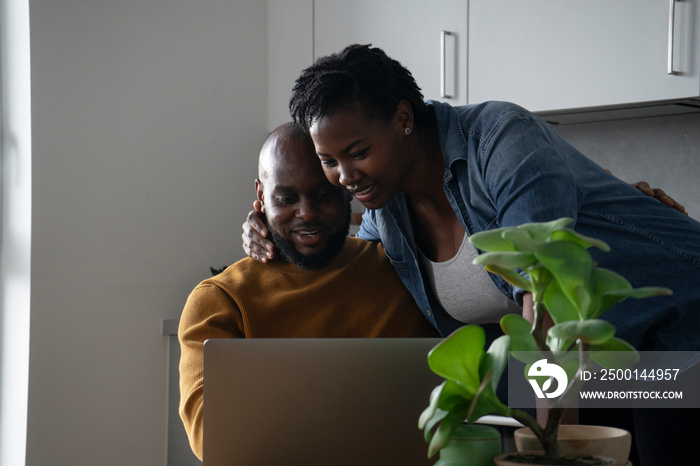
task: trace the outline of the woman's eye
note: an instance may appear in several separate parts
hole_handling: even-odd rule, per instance
[[[322,165],[329,167],[334,166],[336,163],[336,161],[332,159],[322,159],[321,161]]]
[[[368,150],[369,149],[364,149],[362,150],[351,154],[351,156],[352,158],[358,160],[364,158]]]

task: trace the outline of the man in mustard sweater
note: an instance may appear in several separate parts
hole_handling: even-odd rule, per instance
[[[279,258],[265,265],[248,257],[234,264],[218,275],[202,282],[192,291],[185,305],[178,332],[182,354],[180,362],[180,413],[194,453],[202,459],[203,403],[203,343],[209,338],[304,337],[439,337],[437,331],[422,315],[387,258],[381,245],[347,236],[350,222],[350,198],[346,191],[329,183],[323,172],[311,141],[300,128],[287,123],[276,129],[262,146],[259,162],[259,178],[256,182],[256,191]]]

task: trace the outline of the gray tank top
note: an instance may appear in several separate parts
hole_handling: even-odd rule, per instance
[[[510,313],[522,314],[522,309],[504,295],[496,286],[483,266],[471,264],[473,260],[478,254],[477,250],[468,242],[468,235],[465,233],[460,249],[454,257],[444,262],[431,262],[419,249],[419,256],[426,272],[433,290],[438,300],[447,313],[461,322],[472,324],[498,323],[503,316]]]

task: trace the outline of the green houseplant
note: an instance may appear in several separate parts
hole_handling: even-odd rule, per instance
[[[563,218],[552,222],[527,224],[478,233],[470,236],[470,242],[483,252],[473,263],[483,265],[490,272],[500,275],[510,283],[532,293],[534,304],[534,320],[532,324],[519,315],[513,314],[503,317],[500,324],[504,333],[485,350],[485,332],[480,326],[466,325],[439,343],[428,355],[428,362],[432,371],[445,379],[431,394],[429,405],[420,416],[419,425],[429,443],[428,457],[432,456],[445,445],[453,431],[465,421],[472,422],[485,415],[492,414],[512,417],[531,429],[541,444],[546,457],[558,457],[557,433],[564,411],[582,383],[579,372],[587,369],[592,361],[606,368],[635,364],[639,356],[632,345],[614,336],[615,326],[599,318],[602,313],[617,303],[629,297],[640,298],[671,293],[669,289],[655,287],[633,288],[627,280],[613,271],[597,267],[587,249],[595,247],[607,252],[611,248],[602,241],[581,235],[566,227],[573,219]],[[496,396],[496,388],[507,365],[510,351],[530,367],[539,357],[555,362],[566,371],[569,383],[549,409],[544,427],[525,411],[508,407]],[[554,325],[545,332],[543,324],[548,313]]]

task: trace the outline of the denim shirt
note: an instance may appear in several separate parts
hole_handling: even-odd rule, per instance
[[[617,326],[617,335],[641,350],[700,350],[700,223],[648,196],[610,174],[567,143],[545,122],[533,114],[513,104],[502,102],[490,102],[459,107],[428,101],[428,105],[434,109],[444,162],[444,190],[454,211],[468,234],[522,223],[548,221],[567,216],[576,220],[570,226],[580,233],[601,239],[610,245],[612,250],[606,253],[593,249],[589,250],[600,266],[614,270],[623,276],[634,286],[664,286],[674,290],[674,295],[637,300],[629,298],[605,312],[602,317]],[[439,305],[418,261],[417,248],[411,226],[409,210],[404,194],[398,192],[384,208],[365,211],[358,237],[381,241],[391,262],[427,318],[444,336],[463,324],[450,317]],[[500,290],[521,306],[523,291],[512,286],[499,276],[490,275]]]

